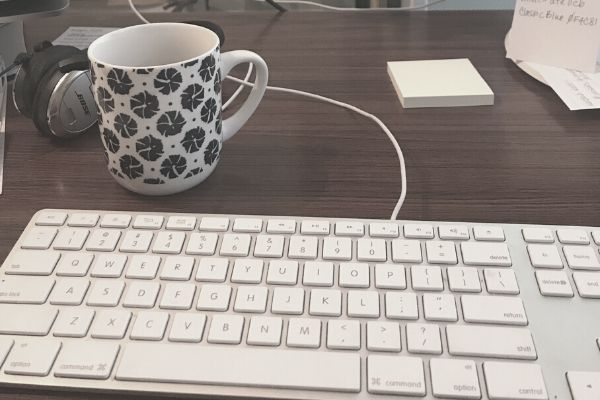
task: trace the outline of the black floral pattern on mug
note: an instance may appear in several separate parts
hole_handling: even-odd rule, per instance
[[[127,73],[125,71],[118,69],[111,69],[107,76],[107,82],[109,86],[114,93],[124,95],[128,94],[133,86],[133,84]]]
[[[140,68],[135,70],[136,73],[142,75],[147,75],[151,73],[154,69],[152,68]]]
[[[205,139],[205,131],[201,128],[197,127],[190,130],[186,132],[184,137],[181,142],[182,147],[183,146],[187,153],[194,153],[200,151]]]
[[[141,118],[150,118],[157,114],[159,110],[159,102],[157,97],[153,95],[146,91],[144,91],[132,97],[130,101],[130,106],[133,112]]]
[[[216,64],[215,58],[212,54],[203,59],[200,67],[198,72],[203,81],[207,82],[211,80],[215,72]]]
[[[183,108],[188,110],[193,111],[202,104],[204,97],[204,89],[201,85],[197,84],[191,84],[183,90],[183,92],[181,95],[181,104]]]
[[[102,110],[106,113],[113,111],[114,107],[114,100],[111,94],[107,89],[103,87],[99,87],[97,91],[97,100],[99,105]]]
[[[181,73],[174,68],[168,68],[168,69],[160,71],[157,76],[154,80],[154,87],[160,91],[161,93],[166,95],[171,93],[177,90],[182,82],[182,78]]]
[[[184,176],[184,179],[187,179],[196,175],[203,171],[203,169],[199,167],[191,170]]]
[[[215,77],[213,85],[213,89],[216,95],[220,94],[221,90],[221,75],[220,70],[218,70]]]
[[[119,113],[115,118],[114,127],[117,132],[124,138],[129,138],[133,136],[137,133],[137,123],[135,119],[129,115],[124,113]]]
[[[209,98],[204,104],[201,110],[201,120],[206,123],[211,123],[217,111],[217,104],[215,99],[213,98]]]
[[[166,182],[162,179],[158,178],[145,178],[143,182],[147,184],[151,184],[154,185],[159,184],[163,184]]]
[[[161,140],[152,136],[151,134],[140,139],[136,143],[136,151],[144,160],[149,161],[155,161],[161,157],[164,153],[163,144]]]
[[[219,155],[219,147],[220,149],[219,141],[216,139],[212,139],[207,146],[204,153],[204,162],[209,165],[212,165],[217,159]]]
[[[190,61],[183,64],[181,65],[185,68],[188,68],[197,64],[200,61],[197,59]]]
[[[157,128],[158,132],[167,137],[175,135],[181,132],[183,127],[186,122],[182,115],[179,111],[167,111],[158,118],[157,123]]]
[[[102,133],[103,139],[107,150],[108,149],[111,153],[117,153],[120,147],[120,143],[118,138],[116,134],[112,131],[110,129],[104,128],[103,132]]]
[[[143,175],[144,169],[143,164],[136,158],[130,155],[126,154],[119,159],[121,170],[125,175],[131,179],[137,178]]]
[[[184,172],[187,167],[187,163],[186,159],[182,156],[178,155],[169,155],[161,164],[160,173],[164,176],[168,178],[176,178]]]
[[[219,110],[216,119],[215,128],[215,132],[220,135],[222,132],[222,115],[221,110]]]

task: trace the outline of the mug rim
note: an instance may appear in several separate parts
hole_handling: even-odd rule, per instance
[[[210,29],[196,25],[179,22],[161,22],[155,23],[134,25],[118,29],[103,35],[92,42],[87,50],[87,55],[91,62],[104,65],[113,68],[125,70],[130,70],[150,68],[158,69],[163,68],[175,67],[194,60],[208,56],[218,48],[220,44],[218,36]],[[94,54],[95,48],[103,44],[108,41],[113,39],[112,36],[116,36],[126,31],[144,29],[160,28],[160,26],[175,26],[189,28],[207,33],[212,37],[214,44],[208,50],[203,53],[190,58],[166,64],[153,65],[133,66],[119,65],[99,60]]]

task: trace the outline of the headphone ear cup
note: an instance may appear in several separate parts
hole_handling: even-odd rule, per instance
[[[32,115],[31,117],[38,130],[44,135],[54,137],[56,136],[49,125],[48,112],[49,106],[51,101],[57,101],[52,98],[54,91],[64,74],[57,69],[52,68],[39,81],[33,102],[32,109]]]

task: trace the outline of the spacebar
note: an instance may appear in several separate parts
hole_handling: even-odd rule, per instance
[[[283,350],[238,348],[189,345],[130,343],[125,348],[116,375],[116,379],[131,381],[204,384],[235,386],[257,386],[293,389],[350,392],[360,392],[360,358],[358,354],[295,350]]]

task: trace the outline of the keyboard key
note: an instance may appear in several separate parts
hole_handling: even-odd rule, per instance
[[[229,219],[224,217],[202,217],[199,227],[199,230],[202,231],[223,232],[228,230],[229,224]]]
[[[409,323],[406,325],[407,335],[407,343],[408,351],[412,353],[429,354],[442,354],[442,346],[439,326],[434,324],[413,323]]]
[[[432,225],[426,224],[404,224],[404,235],[406,238],[421,239],[434,239],[434,229]]]
[[[50,296],[49,303],[55,305],[73,305],[71,306],[80,305],[83,301],[83,299],[90,285],[89,279],[75,278],[65,278],[59,280],[55,285]]]
[[[128,289],[124,298],[123,303],[123,307],[140,308],[153,308],[156,302],[160,288],[160,284],[156,282],[133,281],[128,285]]]
[[[231,277],[231,282],[238,283],[243,283],[256,284],[261,282],[263,274],[264,262],[263,260],[255,259],[236,259],[234,263],[233,270]]]
[[[504,241],[505,237],[504,232],[502,228],[497,226],[477,226],[473,227],[474,240],[481,241]]]
[[[557,229],[557,235],[560,242],[564,244],[584,244],[586,245],[590,243],[588,235],[584,230],[578,229]]]
[[[194,232],[190,236],[186,250],[186,254],[193,255],[211,255],[215,254],[218,239],[218,235],[215,233],[211,233],[201,232],[203,233]]]
[[[348,261],[352,259],[352,241],[350,238],[336,237],[326,237],[323,241],[323,260],[344,260]]]
[[[191,313],[177,313],[174,317],[169,336],[169,341],[176,342],[186,342],[197,343],[202,340],[204,330],[207,318],[205,314]]]
[[[360,291],[352,290],[347,292],[347,314],[349,317],[366,318],[377,318],[380,316],[379,305],[379,293],[375,291]]]
[[[45,303],[56,281],[51,277],[16,276],[0,276],[0,303],[27,304],[41,304]]]
[[[127,260],[127,256],[122,254],[100,254],[96,259],[92,268],[91,272],[91,276],[93,277],[116,278],[120,277],[124,269]]]
[[[267,233],[272,234],[291,234],[295,233],[296,227],[296,223],[294,220],[284,219],[269,219],[267,225],[267,230],[266,228]]]
[[[275,314],[302,315],[304,308],[304,289],[300,288],[288,288],[276,287],[273,292],[272,307],[271,311]]]
[[[500,324],[523,325],[527,325],[528,322],[522,300],[516,297],[484,296],[480,295],[462,295],[461,300],[464,318],[466,322]]]
[[[95,213],[74,213],[68,218],[67,225],[73,227],[95,227],[99,219],[99,215]]]
[[[336,352],[293,351],[282,349],[264,349],[215,346],[131,343],[124,348],[122,357],[116,372],[116,379],[128,381],[210,384],[279,388],[352,392],[360,392],[360,355],[352,353]],[[232,365],[239,366],[241,373],[232,375]],[[147,361],[147,354],[152,354],[152,362]],[[323,370],[337,372],[324,374]],[[211,366],[203,369],[202,365]]]
[[[527,246],[530,261],[533,267],[550,268],[563,268],[563,263],[559,253],[558,249],[555,245],[539,244],[533,244]]]
[[[327,348],[331,349],[350,350],[356,350],[360,349],[361,345],[360,322],[355,320],[330,320],[327,324]]]
[[[329,287],[333,286],[334,280],[334,268],[333,263],[327,262],[307,262],[304,264],[303,279],[303,284],[307,286],[325,286]]]
[[[290,258],[299,259],[317,259],[318,244],[318,240],[316,237],[306,236],[291,236],[289,245],[288,254]]]
[[[370,286],[370,272],[369,265],[365,263],[340,263],[339,268],[339,286],[343,287],[366,288]]]
[[[369,226],[369,233],[371,237],[392,238],[397,238],[399,235],[399,225],[392,223],[371,223]]]
[[[254,257],[275,258],[279,258],[283,257],[285,240],[283,236],[269,235],[258,235],[256,238],[254,253]]]
[[[246,257],[249,253],[251,240],[251,236],[247,234],[224,234],[221,245],[220,254],[222,256],[233,256]]]
[[[422,263],[422,256],[420,242],[416,240],[399,240],[401,239],[392,241],[392,258],[394,262],[413,263]]]
[[[439,238],[445,240],[469,240],[470,236],[468,227],[464,225],[440,225],[438,228]]]
[[[67,337],[82,338],[86,336],[88,332],[93,319],[95,315],[95,311],[92,309],[71,307],[69,308],[62,309],[54,325],[53,335],[57,337]]]
[[[160,304],[160,309],[167,309],[188,310],[191,308],[196,289],[196,285],[189,283],[166,283]]]
[[[128,228],[132,219],[131,215],[125,214],[105,214],[102,218],[100,223],[100,227],[105,228],[122,228],[120,229]]]
[[[177,254],[181,253],[186,236],[184,232],[161,231],[157,235],[152,248],[152,253],[165,254]]]
[[[86,276],[94,258],[93,254],[81,252],[76,253],[65,253],[60,258],[56,270],[56,275],[59,276]]]
[[[570,389],[570,390],[574,400],[593,400],[600,399],[600,372],[570,371],[566,373]]]
[[[401,352],[401,340],[400,325],[394,322],[376,321],[368,321],[367,324],[366,334],[367,338],[367,349],[370,351],[395,352]]]
[[[26,234],[24,238],[21,243],[21,248],[25,249],[44,250],[49,249],[54,239],[58,232],[58,229],[54,228],[46,227],[36,227],[29,230]]]
[[[89,230],[85,229],[73,228],[67,228],[60,230],[53,243],[53,248],[57,250],[73,250],[71,251],[81,250],[89,234]]]
[[[384,262],[387,261],[387,253],[386,244],[385,240],[381,239],[368,239],[357,239],[357,257],[358,261],[364,261],[375,262],[380,261]]]
[[[600,230],[596,230],[592,232],[592,236],[594,240],[595,244],[600,245]]]
[[[385,301],[386,317],[390,319],[417,320],[419,315],[417,305],[417,299],[416,294],[403,292],[385,292]]]
[[[456,306],[454,296],[449,294],[423,294],[423,306],[425,319],[431,321],[438,321],[453,322],[458,320]]]
[[[478,269],[473,267],[455,267],[447,269],[448,279],[450,290],[454,292],[468,292],[477,293],[481,292],[481,287]]]
[[[335,222],[335,235],[340,236],[347,236],[360,237],[364,236],[364,226],[362,222],[346,221],[340,222]]]
[[[321,321],[317,319],[303,318],[290,318],[289,321],[287,333],[287,346],[292,347],[318,348],[320,346],[321,330]]]
[[[484,269],[484,274],[487,290],[490,294],[519,294],[520,292],[514,271],[505,269],[489,268]]]
[[[440,241],[426,241],[426,249],[427,259],[429,263],[436,264],[447,264],[454,265],[458,262],[457,258],[456,249],[454,243],[450,242]]]
[[[430,362],[431,377],[433,394],[437,398],[474,399],[481,399],[481,394],[475,361],[468,360],[448,359],[439,359],[433,358]]]
[[[405,267],[401,265],[385,264],[375,264],[375,287],[382,289],[406,289],[406,280]]]
[[[239,286],[237,292],[234,307],[234,312],[263,313],[266,311],[268,292],[267,287],[245,286]]]
[[[535,272],[541,295],[548,296],[569,297],[573,297],[573,291],[567,275],[564,271],[549,271],[539,270]]]
[[[524,240],[529,243],[554,243],[554,238],[553,234],[551,230],[546,228],[523,228],[522,232]]]
[[[152,232],[148,231],[133,230],[131,231],[127,231],[121,243],[120,248],[120,252],[128,252],[145,253],[149,250],[152,239],[154,235]]]
[[[4,367],[4,373],[13,375],[46,376],[50,373],[52,366],[61,347],[61,342],[56,340],[23,339],[16,342],[7,358]]]
[[[126,284],[122,280],[103,279],[98,279],[93,285],[87,300],[87,305],[92,306],[97,306],[114,307],[118,304]]]
[[[110,339],[122,339],[125,335],[131,319],[131,314],[129,311],[119,310],[101,310],[98,314],[93,323],[91,330],[91,338]]]
[[[320,220],[304,220],[301,224],[301,228],[300,230],[301,234],[306,235],[312,235],[310,234],[319,235],[328,235],[330,232],[330,226],[328,221]]]
[[[600,270],[600,263],[598,260],[597,252],[594,248],[590,247],[576,246],[563,246],[563,250],[568,264],[570,268],[574,269],[591,270]]]
[[[120,348],[119,344],[104,342],[75,342],[72,341],[64,343],[56,362],[54,373],[55,377],[94,379],[107,379],[109,378],[118,353]]]
[[[441,271],[441,268],[437,266],[411,266],[411,276],[413,288],[415,290],[438,291],[442,291],[444,287]]]
[[[205,284],[201,286],[200,293],[198,299],[197,308],[198,310],[217,311],[226,311],[228,308],[232,290],[230,286],[226,285]]]
[[[229,264],[229,260],[224,258],[201,258],[198,267],[196,278],[197,281],[210,282],[224,282],[226,278],[227,273]]]
[[[125,277],[132,279],[153,279],[156,277],[157,273],[161,260],[161,256],[149,255],[135,255],[131,257],[131,259]]]
[[[116,247],[121,235],[121,231],[113,229],[98,229],[92,231],[91,235],[87,241],[86,250],[91,251],[105,251],[107,252],[114,251]]]
[[[600,298],[600,273],[594,272],[574,272],[573,277],[578,291],[580,296],[586,298]]]
[[[487,361],[483,363],[483,368],[488,394],[490,400],[501,400],[505,399],[524,400],[547,400],[548,397],[541,369],[539,365],[533,364],[502,362],[491,362]]]
[[[532,336],[529,330],[522,328],[481,326],[471,325],[447,325],[446,329],[448,344],[448,352],[453,355],[458,356],[504,358],[530,360],[538,359]]]
[[[317,316],[341,316],[341,311],[342,294],[340,290],[325,289],[312,289],[310,295],[310,299],[309,314]]]
[[[167,222],[166,227],[167,230],[173,230],[190,231],[194,230],[197,222],[197,220],[195,217],[185,216],[170,216]]]
[[[42,226],[62,226],[65,222],[67,218],[67,214],[63,212],[53,211],[43,211],[38,213],[36,219],[35,225]]]
[[[133,224],[133,228],[138,229],[143,229],[156,230],[161,228],[163,224],[164,220],[164,216],[154,215],[139,215],[135,217]]]
[[[279,346],[281,342],[281,338],[283,326],[283,322],[281,318],[277,317],[268,317],[256,316],[251,318],[248,331],[247,344],[251,345],[268,346]]]
[[[209,343],[230,344],[240,344],[244,325],[244,317],[237,315],[214,315],[211,322],[208,334],[207,340]],[[213,364],[210,368],[214,368]]]
[[[25,305],[0,304],[0,334],[15,335],[42,336],[46,336],[49,332],[52,325],[58,313],[58,309],[54,307],[45,307]]]
[[[233,229],[231,229],[235,232],[252,233],[261,232],[263,223],[261,219],[253,218],[236,218],[234,222]]]
[[[170,256],[166,258],[160,276],[160,280],[167,280],[186,281],[190,279],[194,265],[195,261],[194,257],[178,256]]]
[[[463,242],[461,244],[461,248],[464,264],[468,265],[491,266],[504,266],[508,267],[512,265],[512,263],[508,247],[505,243],[485,243]]]
[[[10,338],[6,337],[0,337],[0,367],[3,365],[4,361],[12,347],[14,343],[14,340]]]
[[[170,314],[163,312],[142,311],[137,314],[130,336],[131,339],[136,340],[148,340],[157,341],[162,340],[166,329]]]
[[[425,396],[426,392],[424,369],[423,362],[420,358],[377,355],[369,355],[367,358],[367,389],[369,393],[378,394],[393,394],[411,396]]]
[[[6,274],[25,275],[37,275],[46,276],[52,273],[61,255],[59,252],[53,251],[40,251],[14,250],[10,254],[8,260],[3,264],[3,268]]]
[[[267,284],[284,285],[295,285],[298,279],[298,275],[299,265],[297,261],[283,260],[274,260],[269,262],[267,277]]]

